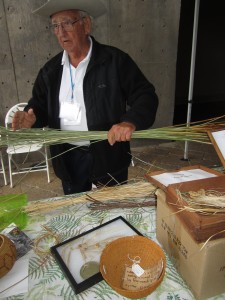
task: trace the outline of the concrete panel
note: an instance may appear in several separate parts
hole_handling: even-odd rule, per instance
[[[110,1],[109,11],[110,37],[110,44],[119,47],[131,55],[146,76],[155,86],[160,102],[156,121],[153,127],[160,127],[172,124],[174,106],[175,84],[176,61],[177,55],[177,46],[179,22],[180,10],[180,0],[171,0],[167,1],[163,0],[130,1],[124,0],[118,0],[116,1]]]
[[[105,44],[109,44],[110,37],[109,33],[110,33],[109,14],[108,15],[109,9],[109,4],[111,0],[102,0],[107,10],[107,13],[97,18],[92,20],[92,32],[91,34],[101,43]]]
[[[147,78],[152,82],[153,82],[156,90],[156,92],[159,98],[159,105],[155,123],[154,123],[153,127],[156,128],[171,125],[173,120],[174,104],[174,90],[175,88],[173,82],[175,82],[175,67],[173,63],[160,63],[154,62],[156,63],[148,63],[140,64],[141,69]]]
[[[32,15],[31,12],[34,8],[39,6],[43,1],[35,1],[35,7],[34,5],[34,1],[30,1],[26,0],[20,1],[19,6],[17,0],[12,1],[5,1],[7,6],[6,15],[11,46],[11,49],[15,67],[16,80],[18,89],[18,98],[19,102],[25,102],[30,98],[31,90],[39,68],[50,58],[58,52],[58,47],[54,37],[49,29],[49,20],[41,18],[42,17]]]
[[[0,48],[0,125],[3,125],[6,112],[11,105],[17,101],[17,91],[15,78],[13,61],[8,33],[7,26],[7,21],[5,15],[5,9],[3,0],[0,0],[0,41],[1,39]]]

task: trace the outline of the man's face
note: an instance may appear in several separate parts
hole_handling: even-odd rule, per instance
[[[56,13],[51,17],[51,21],[53,25],[53,31],[55,34],[61,47],[69,53],[74,52],[82,48],[85,43],[87,43],[87,37],[90,32],[90,17],[81,17],[79,11],[75,10],[67,10],[69,11],[64,11]]]

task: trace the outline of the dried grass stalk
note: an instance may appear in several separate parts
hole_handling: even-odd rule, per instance
[[[105,187],[94,190],[76,197],[72,196],[68,196],[58,200],[52,201],[40,200],[42,201],[31,201],[28,205],[24,207],[24,211],[30,215],[40,214],[45,213],[64,207],[85,202],[89,202],[87,195],[95,199],[100,202],[103,201],[112,200],[121,201],[126,200],[132,198],[143,198],[148,197],[154,194],[156,187],[148,182],[143,180],[144,181],[140,181],[112,187]]]
[[[201,189],[197,191],[190,191],[185,193],[181,193],[178,189],[176,192],[178,196],[179,201],[181,202],[185,202],[188,204],[183,206],[183,209],[191,212],[195,212],[203,214],[212,214],[225,213],[225,193],[223,193],[213,190],[207,190]]]
[[[5,146],[12,145],[17,146],[25,144],[32,144],[37,143],[49,145],[55,144],[59,144],[73,141],[73,142],[85,140],[96,141],[107,139],[107,131],[68,131],[52,129],[40,129],[36,128],[28,129],[22,129],[15,131],[13,131],[4,127],[0,127],[0,146]],[[190,141],[202,143],[211,144],[210,140],[207,133],[210,130],[225,129],[225,123],[218,121],[224,118],[225,116],[222,116],[218,118],[209,119],[204,121],[191,123],[189,127],[186,124],[146,130],[136,131],[133,133],[132,138],[153,139],[159,139],[181,141]]]

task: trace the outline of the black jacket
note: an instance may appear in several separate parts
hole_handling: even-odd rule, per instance
[[[135,124],[137,130],[147,129],[154,123],[158,103],[158,99],[153,86],[144,76],[132,59],[125,53],[114,47],[100,44],[92,38],[93,42],[93,48],[91,58],[84,79],[83,86],[88,128],[90,131],[101,130],[108,131],[112,125],[123,121],[127,121]],[[28,103],[26,110],[32,107],[36,116],[37,120],[33,127],[42,127],[47,126],[58,129],[60,128],[59,110],[59,92],[63,67],[61,64],[62,52],[61,52],[44,65],[44,67],[40,70],[34,85],[32,97]],[[91,149],[94,155],[94,165],[93,176],[98,178],[108,173],[112,174],[117,171],[129,166],[131,158],[130,154],[130,146],[128,142],[118,142],[114,146],[110,146],[106,140],[100,142],[91,144]],[[67,172],[64,166],[63,159],[57,155],[63,152],[63,145],[55,145],[50,147],[53,165],[56,175],[63,180],[69,180]]]

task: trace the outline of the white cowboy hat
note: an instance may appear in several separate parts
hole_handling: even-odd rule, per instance
[[[101,0],[48,0],[46,3],[39,8],[33,11],[34,14],[38,14],[47,17],[49,17],[55,13],[62,11],[71,9],[75,9],[87,12],[87,13],[93,17],[98,17],[106,12],[106,9]]]

